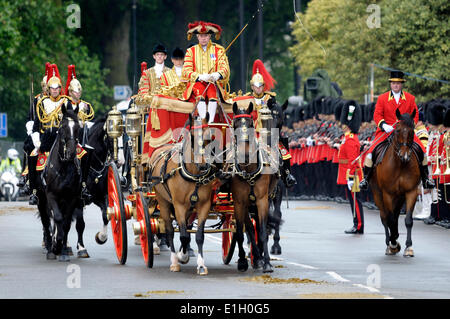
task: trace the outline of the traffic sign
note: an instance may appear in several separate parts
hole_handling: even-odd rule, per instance
[[[132,94],[132,90],[131,90],[130,86],[124,85],[120,86],[114,86],[114,99],[117,100],[122,100],[130,98]]]
[[[6,137],[8,136],[7,123],[7,113],[0,113],[0,138],[2,137]]]

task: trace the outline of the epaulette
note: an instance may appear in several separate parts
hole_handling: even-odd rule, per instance
[[[274,92],[268,91],[264,91],[264,94],[266,94],[270,95],[274,97],[276,96],[276,93]]]

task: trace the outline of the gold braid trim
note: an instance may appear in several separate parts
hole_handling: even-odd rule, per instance
[[[95,113],[93,108],[91,104],[85,101],[83,101],[88,107],[88,111],[86,114],[83,110],[79,110],[78,114],[78,118],[84,123],[93,119]]]
[[[43,128],[46,129],[53,127],[59,127],[61,118],[60,119],[60,115],[61,105],[65,103],[68,100],[64,97],[61,102],[53,111],[48,114],[47,113],[43,105],[42,101],[49,96],[45,96],[39,100],[36,107],[37,111],[38,118],[41,123]]]

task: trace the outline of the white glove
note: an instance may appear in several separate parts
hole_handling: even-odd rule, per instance
[[[35,132],[31,134],[32,141],[34,146],[35,146],[36,149],[39,149],[41,144],[40,140],[40,136],[39,132]]]
[[[314,145],[314,141],[311,136],[308,136],[307,140],[306,138],[306,144],[307,146],[311,146]]]
[[[354,180],[348,180],[347,183],[348,189],[351,191],[353,184],[354,184]]]
[[[382,126],[383,130],[387,133],[389,133],[395,129],[391,126],[387,124],[383,124]]]
[[[201,74],[198,76],[198,80],[200,81],[204,81],[206,82],[210,81],[211,75],[209,74]]]
[[[211,77],[213,81],[214,82],[218,81],[221,77],[221,74],[217,72],[215,72],[211,74]]]
[[[28,136],[32,134],[33,124],[34,126],[34,121],[28,121],[26,124],[27,134]]]

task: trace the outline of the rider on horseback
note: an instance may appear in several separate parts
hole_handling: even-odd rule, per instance
[[[76,77],[75,69],[75,65],[68,65],[68,75],[66,85],[65,94],[69,96],[71,100],[72,108],[75,109],[78,105],[78,117],[80,121],[80,125],[82,128],[82,137],[80,137],[81,146],[88,153],[83,158],[81,163],[82,169],[82,189],[81,198],[85,200],[90,201],[92,197],[86,185],[87,176],[89,171],[90,163],[90,158],[93,148],[87,144],[88,135],[88,131],[94,122],[91,122],[94,116],[94,110],[91,104],[81,99],[82,91],[82,85]]]
[[[36,109],[36,117],[33,124],[31,136],[34,148],[28,159],[29,177],[29,185],[32,192],[29,201],[30,205],[38,205],[37,189],[38,185],[37,174],[37,166],[39,153],[49,152],[56,137],[57,129],[59,127],[62,116],[61,108],[63,104],[68,109],[73,109],[70,98],[62,93],[62,84],[58,69],[56,64],[52,64],[48,76],[47,85],[49,92],[49,96],[45,95],[37,102]]]
[[[247,93],[246,96],[250,95],[254,97],[256,104],[257,119],[255,125],[257,133],[261,126],[261,122],[259,114],[260,109],[265,105],[270,105],[276,103],[275,97],[276,93],[270,91],[276,82],[267,70],[261,60],[257,59],[254,63],[253,68],[253,75],[250,81],[252,92]],[[280,137],[279,150],[283,159],[283,163],[281,173],[284,184],[289,188],[296,184],[296,180],[290,171],[290,160],[292,156],[288,151],[288,138],[284,137]]]
[[[412,94],[402,91],[402,86],[405,81],[403,72],[399,71],[391,71],[391,78],[389,79],[391,90],[379,96],[376,105],[373,118],[378,127],[375,135],[374,142],[370,148],[364,162],[364,178],[360,184],[360,189],[367,190],[373,169],[372,153],[376,147],[383,141],[387,139],[390,134],[394,129],[394,126],[397,120],[396,113],[397,108],[401,114],[408,113],[412,113],[415,109],[416,115],[414,120],[417,124],[419,113],[417,106],[415,102],[415,98]],[[421,161],[420,170],[423,187],[429,189],[435,186],[434,181],[429,178],[428,173],[427,159],[424,148],[418,137],[414,134],[414,140],[413,147]]]

